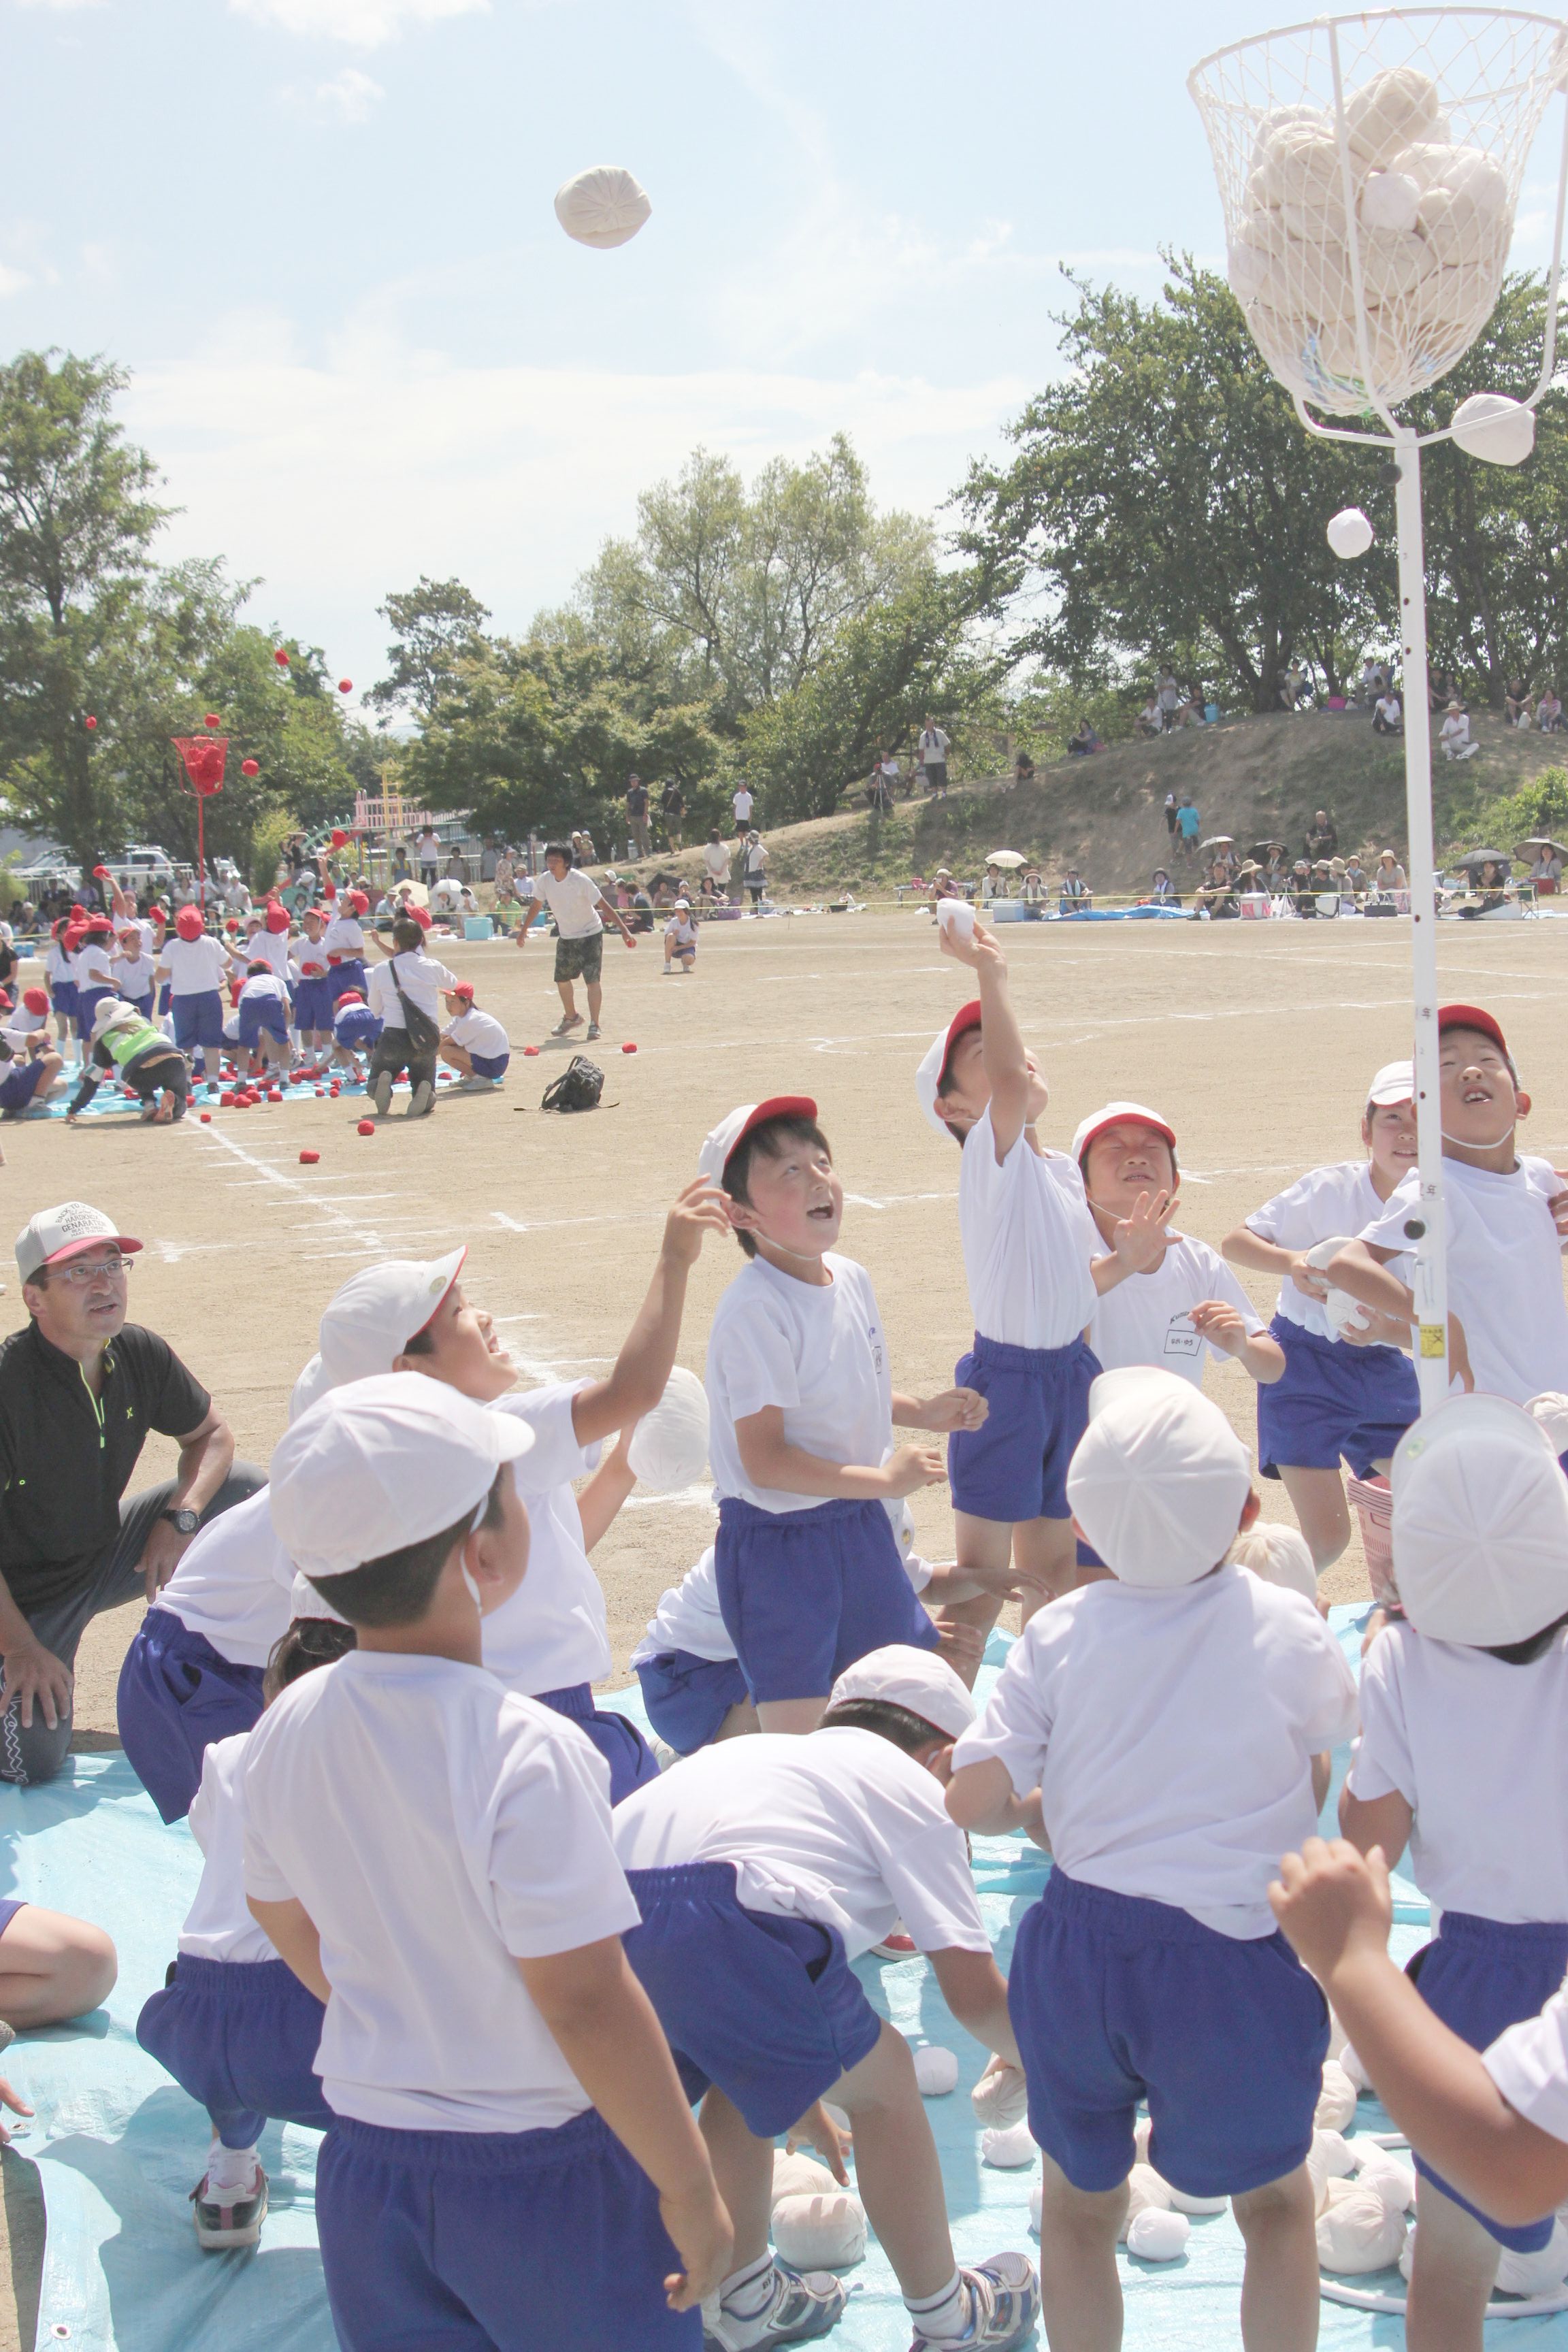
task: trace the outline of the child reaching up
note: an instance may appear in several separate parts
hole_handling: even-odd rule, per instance
[[[953,2016],[986,2047],[1017,2063],[1005,1989],[978,1907],[963,1839],[942,1805],[953,1738],[973,1722],[973,1700],[950,1667],[926,1652],[895,1644],[865,1654],[835,1684],[822,1725],[804,1739],[763,1736],[709,1748],[627,1799],[616,1813],[615,1842],[642,1917],[626,1939],[626,1957],[660,2017],[689,2097],[701,2101],[701,2126],[736,2236],[708,2341],[719,2352],[752,2352],[826,2336],[844,2311],[847,2290],[830,2273],[796,2274],[773,2258],[768,2242],[775,2136],[805,2123],[844,2179],[842,2158],[816,2102],[829,2097],[847,2111],[854,2134],[858,2187],[913,2321],[913,2352],[1003,2352],[1031,2336],[1039,2305],[1033,2265],[1015,2252],[960,2271],[952,2253],[940,2167],[906,2042],[871,2006],[851,1967],[904,1916]]]
[[[1318,2335],[1315,2198],[1306,2168],[1329,2034],[1323,1997],[1272,1928],[1267,1892],[1276,1847],[1312,1830],[1331,1748],[1355,1727],[1355,1690],[1348,1663],[1310,1601],[1224,1560],[1236,1534],[1258,1517],[1247,1454],[1218,1408],[1176,1374],[1132,1367],[1098,1379],[1067,1484],[1077,1524],[1114,1575],[1069,1593],[1028,1620],[975,1727],[957,1742],[946,1804],[961,1827],[996,1833],[1021,1825],[1049,1847],[1055,1864],[1043,1895],[1019,1926],[1008,1981],[1008,2005],[1027,2078],[1029,2130],[1043,2152],[1042,2292],[1048,2338],[1081,2352],[1114,2352],[1122,2328],[1115,2247],[1125,2217],[1138,2101],[1147,2098],[1152,2128],[1149,2159],[1172,2185],[1194,2196],[1229,2195],[1247,2248],[1240,2327],[1248,2352],[1309,2352]]]
[[[1036,1129],[1048,1104],[1048,1088],[1021,1035],[1008,990],[1006,963],[994,935],[977,922],[969,937],[943,929],[942,949],[976,971],[981,992],[935,1039],[916,1074],[917,1091],[929,1123],[960,1144],[959,1223],[976,1337],[954,1378],[984,1396],[991,1409],[983,1424],[962,1424],[948,1444],[959,1569],[990,1596],[977,1606],[988,1625],[1016,1580],[1023,1590],[1023,1615],[1075,1581],[1077,1556],[1064,1486],[1068,1463],[1086,1423],[1088,1388],[1100,1367],[1084,1335],[1102,1293],[1163,1255],[1169,1196],[1163,1190],[1142,1195],[1131,1215],[1115,1223],[1109,1250],[1090,1216],[1076,1160],[1042,1146]]]
[[[501,1686],[481,1665],[482,1620],[518,1590],[528,1571],[529,1522],[510,1469],[533,1442],[524,1422],[480,1408],[442,1383],[394,1373],[329,1393],[291,1425],[272,1454],[271,1508],[282,1544],[358,1636],[353,1652],[284,1692],[250,1736],[241,1774],[245,1889],[253,1918],[325,2011],[318,2066],[334,2121],[318,2159],[315,2210],[331,2312],[343,2352],[384,2352],[387,2345],[485,2344],[501,2352],[631,2347],[648,2352],[699,2352],[701,2302],[731,2271],[732,2232],[657,2018],[627,1965],[621,1938],[640,1918],[612,1844],[605,1766],[574,1724]]]
[[[1390,1623],[1367,1652],[1361,1685],[1362,1735],[1339,1807],[1342,1832],[1363,1854],[1378,1849],[1392,1867],[1409,1843],[1415,1879],[1430,1902],[1436,1933],[1406,1970],[1429,2010],[1474,2050],[1485,2051],[1510,2028],[1537,2017],[1568,1971],[1568,1491],[1549,1437],[1528,1413],[1500,1399],[1479,1395],[1453,1399],[1409,1432],[1393,1458],[1394,1560],[1405,1621]],[[1552,2237],[1552,2213],[1521,2228],[1493,2220],[1449,2186],[1416,2142],[1417,2228],[1406,2322],[1410,2352],[1480,2352],[1483,2319],[1501,2247],[1538,2252]]]
[[[836,1677],[865,1652],[892,1643],[935,1647],[938,1630],[918,1603],[903,1569],[885,1505],[943,1477],[942,1454],[918,1444],[893,1448],[893,1423],[936,1433],[980,1426],[987,1408],[974,1391],[960,1386],[924,1402],[892,1391],[887,1338],[865,1269],[837,1253],[844,1192],[811,1098],[782,1096],[732,1111],[704,1140],[699,1171],[724,1192],[729,1222],[749,1263],[721,1297],[710,1330],[705,1377],[711,1416],[710,1456],[721,1516],[715,1553],[721,1609],[764,1731],[807,1732],[819,1721]]]

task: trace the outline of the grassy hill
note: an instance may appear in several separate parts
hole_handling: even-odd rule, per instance
[[[962,877],[977,876],[987,852],[1006,846],[1039,861],[1052,880],[1071,862],[1104,897],[1140,895],[1156,865],[1172,862],[1162,807],[1166,792],[1189,793],[1202,814],[1204,834],[1230,833],[1247,847],[1273,835],[1299,852],[1317,807],[1331,811],[1343,852],[1405,846],[1403,746],[1373,736],[1367,713],[1351,710],[1241,719],[1152,741],[1114,744],[1088,759],[1063,760],[1024,786],[995,780],[955,787],[946,802],[900,802],[887,819],[856,811],[768,832],[770,888],[782,898],[822,898],[847,888],[865,898],[945,866]],[[1471,718],[1479,753],[1466,763],[1434,762],[1435,816],[1440,854],[1477,845],[1491,823],[1515,839],[1534,819],[1511,803],[1549,769],[1568,764],[1568,739],[1511,730],[1489,712]],[[701,860],[690,852],[655,863],[697,876]]]

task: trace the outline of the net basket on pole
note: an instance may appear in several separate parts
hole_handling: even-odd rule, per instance
[[[1559,20],[1514,9],[1420,7],[1318,19],[1226,47],[1194,67],[1187,83],[1208,136],[1225,217],[1228,278],[1261,355],[1313,435],[1392,452],[1395,495],[1413,971],[1414,1086],[1418,1133],[1419,1200],[1403,1226],[1414,1255],[1415,1350],[1423,1411],[1440,1404],[1449,1387],[1436,944],[1436,886],[1420,464],[1421,447],[1450,439],[1471,457],[1518,464],[1533,446],[1533,408],[1552,383],[1564,194],[1568,185],[1568,108],[1558,169],[1556,210],[1539,377],[1524,397],[1481,393],[1462,403],[1446,426],[1420,434],[1398,412],[1453,370],[1488,325],[1502,288],[1527,164],[1548,107],[1568,78],[1568,31]],[[1330,541],[1347,558],[1365,551],[1373,535],[1363,515],[1336,516]]]
[[[204,734],[198,736],[171,739],[180,758],[183,786],[196,797],[198,840],[197,878],[198,898],[204,912],[205,900],[205,801],[223,789],[228,739]]]

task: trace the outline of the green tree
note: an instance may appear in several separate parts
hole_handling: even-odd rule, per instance
[[[488,609],[456,578],[436,583],[421,574],[414,590],[391,593],[378,613],[395,633],[389,650],[390,674],[365,692],[365,705],[389,714],[409,708],[422,719],[428,719],[456,679],[458,662],[482,650],[484,625],[490,616]]]
[[[1010,433],[1018,453],[1008,466],[975,466],[962,494],[962,543],[984,571],[991,611],[1032,607],[1010,647],[1084,686],[1125,680],[1133,667],[1168,658],[1258,711],[1276,707],[1278,672],[1295,656],[1309,656],[1338,688],[1369,635],[1388,627],[1396,610],[1387,534],[1360,564],[1341,564],[1327,547],[1323,526],[1336,509],[1354,502],[1391,523],[1391,499],[1373,457],[1310,439],[1261,359],[1224,278],[1174,256],[1158,303],[1073,281],[1078,309],[1061,320],[1065,375],[1031,402]]]

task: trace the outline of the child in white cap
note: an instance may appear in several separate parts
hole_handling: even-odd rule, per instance
[[[905,2040],[874,2011],[849,1964],[874,1947],[901,1912],[953,2015],[986,2046],[1017,2062],[1005,1990],[979,1911],[963,1838],[944,1811],[942,1790],[954,1738],[973,1721],[973,1701],[951,1668],[923,1650],[892,1644],[863,1655],[836,1681],[822,1725],[805,1739],[763,1735],[705,1750],[628,1799],[615,1813],[615,1843],[642,1917],[626,1938],[626,1955],[662,2021],[689,2096],[702,2103],[702,2128],[735,2230],[733,2258],[708,2336],[720,2352],[754,2352],[825,2335],[843,2312],[847,2290],[831,2273],[797,2274],[774,2260],[767,2242],[775,2137],[803,2123],[843,2179],[842,2155],[816,2102],[828,2096],[849,2114],[859,2191],[914,2322],[913,2352],[1002,2352],[1030,2336],[1039,2305],[1033,2267],[1016,2252],[961,2271],[953,2258],[938,2158]]]
[[[678,967],[684,973],[694,971],[698,943],[698,930],[688,899],[683,897],[677,899],[663,932],[664,956],[663,973],[668,976]]]
[[[971,1830],[1032,1829],[1048,1844],[1055,1864],[1042,1897],[1020,1923],[1009,1976],[1009,2007],[1027,2076],[1029,2129],[1043,2152],[1042,2279],[1047,2330],[1067,2341],[1115,2345],[1121,2323],[1115,2247],[1126,2213],[1138,2102],[1147,2098],[1152,2130],[1148,2160],[1176,2188],[1194,2196],[1229,2195],[1247,2248],[1243,2332],[1251,2352],[1315,2341],[1318,2298],[1314,2194],[1306,2168],[1329,2034],[1323,1998],[1273,1928],[1267,1892],[1277,1850],[1312,1830],[1329,1749],[1355,1727],[1355,1685],[1342,1650],[1309,1601],[1224,1560],[1236,1534],[1258,1517],[1247,1454],[1217,1407],[1176,1374],[1134,1367],[1100,1376],[1067,1486],[1078,1527],[1114,1574],[1062,1598],[1027,1622],[974,1728],[958,1741],[947,1802],[955,1822]]]
[[[334,2121],[314,2071],[323,2017],[321,2002],[284,1963],[247,1907],[243,1879],[243,1820],[237,1790],[250,1735],[241,1731],[209,1745],[190,1813],[191,1831],[204,1856],[201,1880],[178,1939],[178,1958],[165,1985],[145,2002],[137,2023],[137,2040],[211,2116],[212,2138],[202,2179],[191,2199],[198,2245],[216,2252],[257,2243],[268,2207],[268,2183],[257,2146],[267,2119],[289,2120],[324,2132]],[[291,1593],[292,1621],[268,1661],[264,1693],[268,1702],[314,1668],[332,1663],[354,1645],[354,1633],[300,1576]],[[268,1507],[266,1489],[252,1500]]]
[[[973,1348],[956,1367],[955,1380],[984,1395],[991,1407],[984,1423],[959,1429],[947,1449],[960,1568],[987,1591],[971,1616],[989,1624],[1016,1581],[1023,1585],[1023,1615],[1076,1580],[1075,1547],[1064,1484],[1068,1464],[1086,1423],[1089,1386],[1100,1367],[1085,1336],[1100,1294],[1163,1252],[1167,1195],[1156,1191],[1116,1227],[1109,1250],[1090,1216],[1076,1158],[1045,1149],[1036,1129],[1048,1104],[1048,1088],[1021,1035],[1008,990],[1006,962],[993,934],[976,922],[969,933],[943,926],[942,950],[977,971],[981,993],[940,1033],[916,1072],[917,1093],[929,1123],[961,1145],[959,1223],[975,1331]]]
[[[860,1654],[893,1642],[934,1648],[938,1630],[913,1597],[885,1507],[944,1475],[941,1454],[924,1445],[893,1446],[893,1424],[931,1432],[979,1425],[985,1402],[965,1387],[924,1401],[893,1391],[887,1339],[868,1276],[837,1250],[844,1192],[810,1097],[778,1096],[732,1111],[703,1141],[699,1171],[723,1192],[729,1222],[749,1263],[722,1295],[710,1329],[705,1378],[711,1418],[710,1457],[720,1512],[716,1553],[720,1605],[764,1731],[807,1732],[820,1718],[836,1677]]]
[[[1372,1077],[1360,1126],[1365,1157],[1317,1167],[1258,1209],[1221,1245],[1231,1264],[1279,1277],[1281,1288],[1268,1334],[1285,1356],[1284,1377],[1258,1389],[1258,1460],[1262,1476],[1280,1480],[1321,1573],[1337,1559],[1350,1539],[1351,1519],[1341,1469],[1342,1458],[1358,1479],[1386,1473],[1394,1444],[1420,1411],[1415,1375],[1407,1356],[1408,1325],[1368,1314],[1363,1329],[1332,1314],[1324,1245],[1360,1233],[1379,1216],[1415,1166],[1416,1142],[1412,1065],[1406,1061],[1387,1064]]]
[[[514,1415],[485,1412],[444,1384],[395,1374],[354,1383],[303,1412],[275,1449],[269,1494],[279,1538],[327,1601],[354,1626],[358,1645],[330,1668],[300,1680],[268,1709],[248,1741],[241,1775],[246,1895],[257,1925],[326,2011],[317,2067],[334,2124],[317,2159],[316,2216],[328,2296],[343,2352],[382,2352],[389,2343],[490,2345],[500,2352],[616,2345],[697,2352],[702,2328],[696,2307],[731,2267],[731,2230],[655,2016],[628,1968],[620,1939],[639,1919],[611,1841],[605,1767],[574,1725],[504,1687],[481,1664],[482,1619],[516,1591],[528,1571],[529,1520],[510,1471],[532,1436]]]
[[[1564,1301],[1562,1260],[1568,1197],[1550,1160],[1517,1152],[1517,1125],[1531,1108],[1497,1019],[1481,1007],[1452,1003],[1438,1009],[1450,1371],[1454,1382],[1525,1403],[1539,1392],[1568,1389],[1568,1304]],[[1413,1270],[1413,1224],[1423,1215],[1418,1174],[1412,1171],[1330,1266],[1331,1280],[1411,1333],[1419,1318],[1407,1277]]]
[[[1414,1877],[1431,1904],[1436,1936],[1406,1969],[1429,2009],[1474,2050],[1485,2050],[1510,2026],[1537,2016],[1568,1969],[1568,1490],[1550,1439],[1532,1417],[1506,1401],[1478,1394],[1452,1400],[1408,1431],[1393,1458],[1393,1554],[1405,1619],[1390,1623],[1367,1652],[1361,1685],[1362,1735],[1339,1807],[1342,1833],[1364,1854],[1377,1847],[1392,1868],[1409,1843]],[[1516,2228],[1486,2218],[1428,2164],[1417,2141],[1418,2224],[1405,2330],[1413,2352],[1482,2345],[1482,2322],[1500,2247],[1537,2253],[1551,2241],[1552,2214]]]

